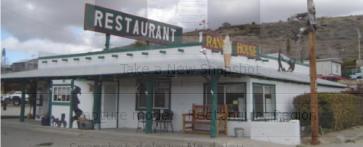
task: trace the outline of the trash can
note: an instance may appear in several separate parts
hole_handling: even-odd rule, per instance
[[[41,118],[41,125],[44,126],[50,126],[50,122],[49,117],[45,116]]]
[[[235,137],[239,138],[244,137],[244,129],[242,128],[236,128],[234,129],[235,135]]]

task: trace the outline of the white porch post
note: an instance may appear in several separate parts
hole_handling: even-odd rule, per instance
[[[247,81],[247,85],[246,83],[247,87],[246,86],[247,94],[247,98],[246,96],[247,100],[246,104],[247,110],[247,118],[248,122],[251,122],[252,120],[253,104],[253,86],[251,78],[250,77]]]

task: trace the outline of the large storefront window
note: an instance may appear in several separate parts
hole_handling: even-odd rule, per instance
[[[277,118],[276,117],[275,112],[275,87],[274,85],[256,84],[253,84],[253,99],[254,105],[253,103],[254,108],[253,119],[256,120],[264,120],[268,119],[268,120]]]
[[[222,105],[225,104],[228,106],[229,120],[234,119],[245,120],[246,118],[246,88],[245,84],[241,83],[222,83],[218,85],[218,91],[217,95],[218,99],[218,105]],[[205,97],[204,100],[204,104],[211,104],[211,89],[209,84],[206,84],[204,89],[204,93]]]
[[[153,109],[168,109],[170,108],[169,103],[170,105],[170,101],[171,93],[170,95],[171,85],[170,80],[156,80],[154,84],[154,90],[152,99],[153,103]],[[147,97],[145,93],[147,89],[146,88],[146,83],[140,80],[140,81],[136,82],[139,84],[137,86],[136,105],[137,103],[136,108],[139,109],[146,109],[146,101]]]

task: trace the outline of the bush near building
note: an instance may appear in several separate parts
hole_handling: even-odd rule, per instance
[[[362,109],[360,103],[362,102],[360,98],[354,95],[349,94],[337,93],[318,93],[319,111],[319,125],[324,129],[339,130],[351,127],[357,125],[362,124],[361,112],[360,109]],[[305,94],[295,97],[293,102],[295,109],[295,111],[301,113],[299,114],[306,113],[310,113],[310,94]],[[301,126],[310,126],[310,119],[300,118]]]

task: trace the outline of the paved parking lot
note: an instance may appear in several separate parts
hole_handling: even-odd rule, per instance
[[[5,111],[2,106],[1,109],[1,116],[19,116],[20,114],[20,106],[14,106],[11,104],[9,104],[6,109]],[[31,108],[27,105],[26,104],[25,111],[25,115],[27,115],[29,113],[30,109],[28,108]]]
[[[212,147],[216,146],[241,147],[271,147],[285,147],[281,145],[264,142],[253,141],[249,139],[240,139],[223,137],[219,137],[216,139],[209,138],[208,135],[197,135],[177,133],[171,134],[145,134],[141,132],[137,132],[134,130],[114,129],[92,130],[65,129],[63,128],[54,128],[39,126],[39,122],[27,121],[25,123],[21,123],[16,119],[2,119],[2,140],[1,147],[32,147],[41,146],[64,147],[132,147],[134,146],[141,147]]]

